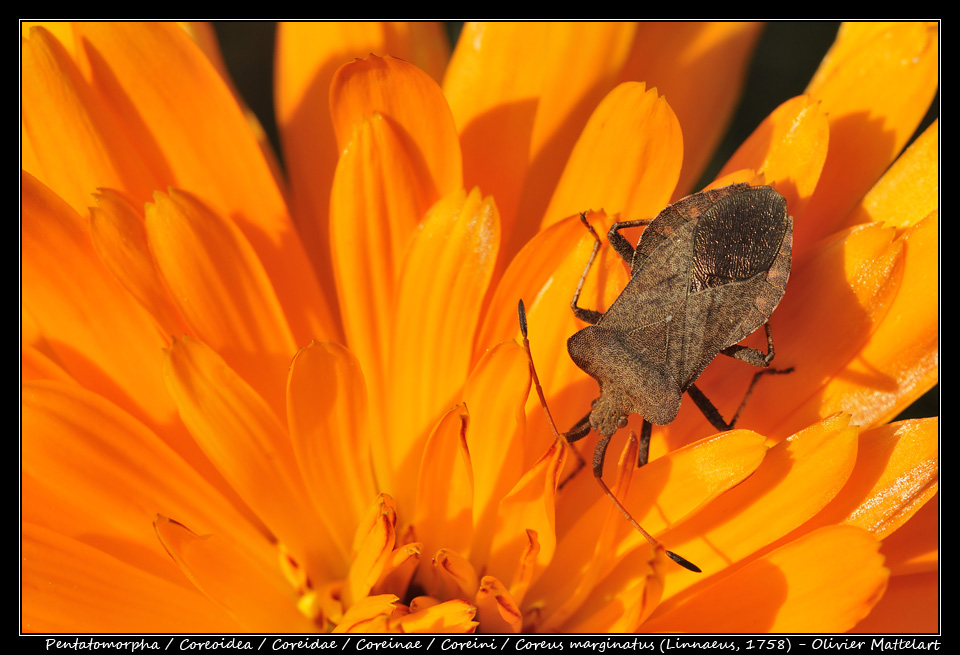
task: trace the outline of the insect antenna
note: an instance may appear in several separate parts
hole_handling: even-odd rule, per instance
[[[518,315],[524,349],[528,359],[532,380],[548,423],[556,438],[567,441],[566,437],[557,428],[547,403],[536,371],[529,344],[524,303],[521,298],[518,304]],[[632,516],[625,506],[619,501],[600,476],[595,474],[595,479],[603,491],[625,518],[650,544],[656,548],[661,546],[660,542],[644,529]],[[681,566],[693,572],[701,572],[700,568],[681,556],[666,549],[667,556]],[[608,439],[610,437],[600,437]]]

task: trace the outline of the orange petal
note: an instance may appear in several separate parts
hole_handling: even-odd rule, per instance
[[[537,570],[537,562],[540,552],[540,546],[537,533],[533,530],[526,529],[526,542],[520,556],[516,572],[513,577],[510,589],[511,594],[518,604],[522,603]]]
[[[655,549],[656,556],[651,562],[651,571],[641,583],[628,590],[618,601],[613,603],[615,615],[619,609],[619,614],[610,626],[608,631],[612,633],[629,633],[638,632],[645,621],[656,608],[660,600],[663,590],[663,569],[667,565],[662,546]],[[592,618],[603,620],[598,615]]]
[[[493,536],[500,501],[520,478],[522,473],[524,420],[523,409],[529,389],[529,368],[525,353],[514,342],[506,342],[488,351],[472,372],[464,390],[463,402],[470,410],[470,420],[467,431],[467,442],[473,468],[474,494],[473,510],[474,538],[470,559],[479,569],[486,560]]]
[[[90,243],[86,222],[62,200],[28,173],[24,173],[22,179],[22,258],[23,309],[38,332],[64,369],[84,386],[111,400],[151,425],[170,424],[173,408],[162,386],[159,350],[165,343],[150,317],[104,269]]]
[[[939,504],[936,498],[923,506],[905,525],[883,541],[880,552],[886,557],[885,565],[891,570],[890,583],[884,596],[868,617],[859,623],[852,631],[856,632],[891,633],[909,633],[938,632],[940,611],[939,580],[941,576],[938,553],[940,538]]]
[[[323,519],[330,536],[346,562],[349,557],[349,543],[343,540],[356,531],[359,516],[364,514],[377,494],[370,466],[370,448],[367,424],[367,396],[362,372],[357,361],[347,349],[332,341],[322,343],[314,342],[299,351],[291,364],[287,387],[287,415],[290,432],[300,471],[317,512]]]
[[[476,594],[479,587],[479,578],[475,569],[469,560],[454,551],[447,549],[439,549],[431,562],[443,579],[443,583],[449,588],[451,595],[470,598]]]
[[[473,620],[478,610],[465,600],[455,599],[442,603],[438,603],[418,611],[414,611],[398,620],[397,623],[401,631],[409,633],[413,632],[430,633],[450,633],[473,632],[479,624]],[[411,611],[413,607],[411,602]]]
[[[823,175],[808,210],[809,228],[797,233],[798,249],[841,226],[847,214],[893,160],[909,139],[927,110],[938,86],[939,36],[937,23],[889,23],[881,29],[845,25],[839,32],[837,41],[805,92],[821,102],[821,109],[828,115],[830,124],[830,148]]]
[[[435,204],[412,237],[405,254],[395,299],[396,305],[395,318],[389,329],[393,338],[390,361],[391,378],[388,408],[392,428],[381,448],[389,449],[393,465],[392,486],[401,504],[412,501],[417,461],[427,435],[439,416],[457,399],[470,370],[473,347],[481,307],[492,275],[499,244],[499,219],[492,197],[483,198],[475,188],[468,195],[459,190]]]
[[[738,149],[721,171],[718,178],[740,169],[749,168],[762,173],[766,183],[774,185],[787,201],[788,213],[794,218],[797,229],[801,229],[804,210],[818,183],[826,157],[829,138],[829,128],[827,116],[820,110],[819,104],[807,96],[799,96],[783,103],[768,116]]]
[[[221,52],[216,32],[211,23],[203,21],[177,21],[178,25],[203,52],[224,79],[227,84],[231,84],[229,72]]]
[[[249,631],[260,632],[270,631],[293,632],[309,631],[312,626],[304,615],[298,612],[294,590],[281,574],[279,567],[272,570],[264,569],[260,563],[251,559],[233,543],[219,535],[199,536],[177,521],[158,515],[155,522],[156,532],[165,549],[185,574],[205,595],[223,608]]]
[[[940,518],[940,504],[938,495],[934,495],[930,500],[917,510],[906,523],[883,540],[881,552],[886,556],[886,564],[894,576],[908,575],[939,570]]]
[[[329,210],[330,188],[338,157],[338,150],[330,117],[329,88],[336,69],[353,59],[373,53],[381,55],[391,54],[414,64],[439,81],[448,55],[449,47],[440,25],[435,23],[324,22],[282,22],[277,25],[275,69],[275,104],[289,186],[291,207],[298,229],[327,297],[335,298],[335,290],[329,252]]]
[[[20,316],[21,322],[21,343],[24,347],[28,346],[37,350],[56,363],[58,359],[52,347],[43,336],[42,331],[35,318],[29,310],[25,308],[21,302]]]
[[[824,57],[810,84],[818,84],[844,66],[848,58],[859,50],[869,45],[870,42],[887,31],[894,22],[872,21],[874,22],[846,22],[842,23],[836,38],[830,49]]]
[[[835,633],[847,631],[867,614],[883,594],[889,575],[878,552],[878,543],[868,532],[849,526],[829,526],[805,536],[745,566],[719,582],[702,590],[688,602],[652,618],[642,627],[652,632]]]
[[[564,631],[584,633],[613,632],[636,632],[645,619],[657,606],[663,592],[665,563],[665,554],[661,546],[653,551],[652,555],[638,562],[636,556],[629,563],[629,571],[620,574],[614,567],[614,573],[598,584],[579,610],[564,625]],[[619,565],[628,564],[627,560],[621,559],[615,561]]]
[[[143,217],[123,194],[115,190],[101,189],[96,196],[97,206],[90,208],[90,232],[94,247],[103,263],[127,290],[154,318],[164,336],[184,334],[189,328],[167,292],[159,275],[150,252]]]
[[[315,591],[307,590],[298,602],[298,606],[305,615],[312,618],[319,630],[328,631],[330,627],[329,623],[338,623],[342,618],[344,613],[341,601],[342,579],[318,585]]]
[[[718,177],[704,188],[704,190],[720,188],[734,184],[741,183],[746,183],[754,186],[759,185],[766,184],[766,180],[764,176],[756,171],[752,168],[745,168],[736,170],[732,172]]]
[[[535,533],[537,544],[537,554],[535,560],[525,564],[536,568],[529,574],[531,578],[537,577],[552,559],[556,546],[555,512],[556,492],[560,472],[563,466],[567,446],[563,440],[557,439],[553,445],[516,484],[500,502],[495,533],[486,570],[496,574],[498,578],[508,582],[511,591],[525,587],[526,583],[512,577],[515,571],[521,570],[525,559],[530,551],[530,532]],[[523,599],[511,593],[518,603]]]
[[[858,323],[869,335],[864,342],[848,344],[857,348],[850,352],[824,353],[825,342],[795,347],[818,353],[816,359],[808,358],[808,366],[800,367],[791,376],[817,375],[815,368],[829,367],[814,378],[819,390],[791,412],[796,418],[840,410],[851,412],[860,425],[877,425],[890,420],[937,382],[939,351],[938,290],[938,215],[934,213],[901,235],[883,251],[861,250],[856,244],[866,244],[869,231],[882,247],[886,230],[877,223],[854,229],[846,241],[848,287],[828,296],[823,281],[812,283],[821,285],[821,293],[815,301],[830,310],[821,327],[819,318],[801,328],[815,334],[830,324],[847,326],[840,332],[833,332],[832,343],[852,337],[851,332]],[[778,325],[796,326],[796,315],[778,318]],[[848,301],[851,288],[861,299],[858,305]],[[848,362],[837,371],[836,364],[843,361]],[[889,281],[878,284],[886,273]],[[806,315],[816,310],[809,304]],[[884,271],[895,260],[894,269]],[[849,311],[848,321],[840,313]],[[832,267],[823,260],[825,271]],[[899,252],[897,260],[891,258]]]
[[[585,470],[564,485],[558,506],[558,531],[560,538],[554,562],[531,590],[528,599],[531,604],[545,603],[554,598],[567,599],[556,617],[550,617],[546,609],[544,615],[547,621],[540,629],[556,629],[565,623],[573,610],[590,613],[583,605],[594,590],[594,583],[598,578],[603,588],[614,589],[613,594],[625,593],[648,578],[649,545],[623,518]],[[762,464],[767,450],[760,435],[742,429],[709,438],[651,461],[644,467],[634,470],[637,454],[635,440],[629,440],[621,455],[615,492],[637,521],[650,533],[659,535],[672,525],[677,525],[702,507],[709,512],[709,502],[749,478]],[[663,543],[699,565],[703,564],[679,542],[668,536]],[[593,578],[587,585],[576,586]]]
[[[941,627],[940,576],[939,572],[932,571],[917,574],[891,577],[886,592],[867,617],[858,623],[850,632],[873,634],[939,634]]]
[[[764,462],[768,452],[760,434],[746,430],[734,430],[706,438],[668,455],[660,470],[651,463],[638,472],[624,499],[624,503],[638,519],[642,517],[645,523],[651,520],[656,521],[655,515],[664,514],[668,525],[696,511],[752,475]],[[628,526],[621,524],[621,531],[636,537]],[[651,489],[663,489],[657,495],[652,494]]]
[[[159,577],[78,541],[26,522],[22,527],[22,626],[25,632],[120,633],[157,633],[235,632],[243,628],[225,612],[194,589]]]
[[[51,356],[39,348],[28,343],[21,343],[21,377],[23,381],[32,380],[54,380],[77,383],[64,368]]]
[[[499,22],[485,23],[468,23],[464,25],[444,79],[443,88],[459,131],[463,158],[464,187],[471,188],[476,186],[495,196],[503,221],[504,235],[511,234],[529,162],[530,141],[538,108],[537,97],[544,70],[538,65],[526,65],[538,60],[541,45],[539,36],[543,28],[540,24]]]
[[[425,187],[429,182],[416,170],[410,153],[403,143],[405,137],[396,124],[380,114],[374,114],[356,126],[350,141],[344,146],[334,179],[331,201],[331,231],[332,261],[348,346],[361,363],[371,395],[378,398],[385,397],[386,363],[392,339],[390,326],[393,319],[397,279],[408,239],[430,206]],[[377,466],[378,475],[389,481],[390,466]],[[373,415],[375,434],[379,418]]]
[[[142,153],[131,143],[112,110],[84,80],[74,61],[55,37],[42,27],[32,29],[30,38],[23,41],[22,56],[23,70],[22,85],[24,168],[63,198],[78,212],[85,212],[95,190],[101,186],[123,189],[131,197],[145,202],[160,182],[142,159]]]
[[[938,485],[938,421],[934,418],[906,422],[885,426],[864,432],[860,435],[856,469],[841,493],[812,522],[811,527],[828,524],[845,523],[868,530],[879,540],[884,539],[900,527],[937,493]]]
[[[23,434],[24,514],[29,520],[95,545],[104,551],[157,576],[171,576],[167,560],[159,548],[151,527],[156,512],[175,512],[203,530],[215,531],[237,541],[257,557],[272,561],[265,540],[209,482],[181,459],[148,428],[106,400],[74,384],[41,381],[24,383],[22,408]]]
[[[709,160],[725,131],[740,95],[750,58],[763,26],[759,23],[723,22],[643,22],[638,25],[631,53],[619,79],[642,81],[668,99],[670,106],[676,114],[683,132],[683,167],[677,187],[677,197],[687,194]]]
[[[847,426],[850,417],[838,415],[807,428],[771,448],[762,463],[750,477],[712,502],[695,515],[660,536],[665,544],[699,566],[708,575],[726,570],[731,564],[748,557],[811,518],[840,492],[853,470],[857,451],[857,429]],[[700,580],[679,567],[673,566],[666,571],[665,597],[671,608],[681,592]]]
[[[939,120],[932,123],[905,151],[864,197],[848,218],[848,225],[871,221],[884,221],[889,225],[900,228],[910,227],[934,211],[938,211],[939,193]]]
[[[522,627],[523,615],[507,588],[496,578],[496,577],[487,575],[483,577],[480,587],[476,594],[476,602],[480,627],[483,632],[500,633],[519,633]]]
[[[534,232],[528,222],[542,218],[568,159],[589,118],[603,98],[616,86],[617,79],[629,53],[637,27],[634,23],[582,23],[550,23],[539,27],[539,39],[530,41],[527,46],[539,49],[532,57],[517,60],[542,69],[542,76],[538,88],[537,114],[530,138],[529,156],[530,164],[525,181],[525,186],[517,214],[523,224],[517,224],[506,255],[514,254]],[[503,69],[501,75],[512,75],[513,65]]]
[[[271,280],[252,247],[235,225],[223,219],[194,197],[182,192],[171,192],[170,196],[158,193],[153,204],[147,206],[146,226],[149,245],[163,279],[181,312],[198,336],[219,352],[223,352],[232,366],[268,400],[279,415],[285,410],[282,396],[283,382],[290,359],[297,347]]]
[[[746,430],[736,430],[707,438],[653,460],[635,472],[621,501],[637,521],[650,532],[656,534],[683,520],[749,477],[761,466],[767,453],[762,436]],[[570,519],[598,512],[603,513],[609,502],[588,474],[576,477],[567,484],[560,504],[561,521],[558,527],[562,536],[571,535],[594,534],[593,530],[574,527]],[[617,522],[619,538],[635,545],[645,543],[626,522]]]
[[[343,615],[337,626],[333,629],[333,633],[356,632],[387,632],[387,620],[397,607],[398,597],[392,594],[383,594],[381,595],[364,597],[350,607]]]
[[[224,477],[311,575],[320,579],[328,577],[337,560],[337,553],[307,499],[286,431],[264,400],[247,384],[212,350],[200,341],[187,338],[174,341],[165,358],[165,373],[170,394],[174,398],[183,421],[200,446]]]
[[[553,571],[567,573],[566,575],[550,574],[543,576],[543,582],[534,588],[533,595],[544,600],[534,602],[534,606],[543,605],[537,616],[537,631],[549,632],[559,630],[572,613],[579,609],[592,591],[601,572],[606,569],[611,558],[615,556],[613,541],[622,518],[612,502],[607,502],[606,509],[595,506],[589,509],[576,509],[566,506],[564,513],[568,519],[577,521],[566,533],[555,558],[550,563]],[[616,482],[610,488],[616,498],[624,498],[636,466],[638,454],[638,440],[632,431],[618,461]],[[594,543],[584,548],[580,538],[583,535],[591,535]],[[573,491],[567,490],[562,498],[566,501],[571,497]],[[564,484],[572,488],[574,481],[569,478]],[[559,601],[549,602],[548,597]],[[586,472],[580,477],[587,477]]]
[[[679,176],[683,153],[680,126],[671,108],[655,89],[647,90],[643,83],[629,82],[614,88],[595,109],[572,152],[541,222],[541,228],[551,225],[561,219],[588,209],[603,209],[609,214],[622,213],[623,220],[651,218],[668,203]]]
[[[211,23],[203,21],[178,21],[177,24],[201,50],[227,86],[244,115],[248,128],[257,141],[261,153],[268,165],[277,184],[282,188],[283,184],[283,173],[267,134],[256,115],[247,105],[232,79],[221,52],[216,32]]]
[[[485,78],[488,84],[499,91],[504,79],[512,77],[508,70],[531,68],[531,75],[539,73],[538,95],[541,99],[531,141],[531,160],[544,157],[547,150],[568,151],[592,108],[612,86],[612,82],[624,63],[636,29],[635,25],[623,23],[528,23],[524,24],[470,24],[465,27],[450,67],[461,66],[465,69],[463,73],[484,78],[484,71],[476,71],[474,60],[484,60],[495,78]],[[511,68],[498,67],[487,60],[489,50],[495,59],[495,50],[509,47],[513,55]],[[445,84],[453,98],[458,94],[452,89],[454,70],[448,72]],[[469,91],[473,86],[459,79],[463,91]],[[562,141],[566,147],[558,149],[556,141]],[[469,102],[469,96],[460,101]]]
[[[398,129],[411,161],[419,168],[418,175],[423,182],[428,205],[463,186],[459,143],[452,116],[439,86],[422,71],[411,64],[393,57],[372,56],[352,62],[340,68],[334,76],[330,89],[330,107],[338,144],[341,151],[352,141],[356,124],[377,114],[385,117]]]
[[[420,563],[423,548],[423,544],[419,542],[414,542],[397,547],[391,552],[382,572],[380,578],[371,590],[370,594],[394,593],[406,596],[410,582]]]
[[[503,218],[508,251],[502,261],[507,261],[533,233],[537,217],[541,217],[570,151],[594,107],[611,88],[626,57],[636,26],[628,23],[538,23],[483,22],[465,23],[444,80],[444,91],[459,129],[464,153],[465,187],[478,186],[495,197]],[[525,187],[534,208],[517,213]],[[523,223],[520,236],[511,236],[518,216]]]
[[[531,347],[548,343],[543,332],[550,326],[550,347],[562,345],[559,334],[570,335],[577,324],[569,305],[595,242],[576,214],[571,216],[542,231],[516,255],[499,281],[477,339],[477,351],[506,339],[518,337],[517,301],[523,298],[530,326]],[[612,287],[617,280],[629,281],[621,260],[610,248],[602,248],[591,270],[599,269],[600,273],[589,276],[582,290],[580,306],[591,307],[615,300],[620,288],[607,291],[605,285],[596,283],[595,276],[602,281],[621,273],[607,284]],[[605,233],[613,221],[601,212],[587,212],[587,219],[599,234]],[[545,383],[551,379],[551,356],[540,366],[540,358],[536,358],[538,372]]]
[[[30,37],[32,28],[37,27],[42,27],[52,34],[74,58],[76,54],[76,41],[74,37],[74,28],[73,23],[64,21],[21,21],[21,37],[25,39]]]
[[[367,596],[379,579],[389,562],[396,540],[396,506],[392,499],[385,494],[381,494],[371,507],[358,527],[355,535],[353,548],[355,553],[343,590],[343,605],[348,608]]]
[[[420,464],[415,521],[417,535],[424,543],[426,552],[433,552],[442,547],[464,556],[468,556],[472,536],[473,470],[467,445],[467,426],[469,418],[464,405],[456,405],[441,419],[425,444]]]
[[[284,201],[255,135],[250,131],[246,118],[227,85],[199,47],[175,23],[82,23],[78,25],[95,88],[115,110],[126,136],[160,179],[153,189],[175,186],[201,195],[214,212],[235,222],[253,247],[271,279],[298,343],[306,343],[312,338],[337,338],[338,330],[286,210]],[[149,196],[126,192],[132,199],[149,200]],[[125,189],[119,185],[102,182],[98,186]]]

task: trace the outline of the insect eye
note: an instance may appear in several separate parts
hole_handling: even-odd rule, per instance
[[[617,423],[619,429],[620,427],[621,429],[626,427],[628,423],[628,418],[624,416],[620,416]]]

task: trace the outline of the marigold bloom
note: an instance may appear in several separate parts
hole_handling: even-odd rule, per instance
[[[609,485],[646,529],[704,569],[700,577],[674,566],[624,522],[587,474],[557,490],[571,447],[551,434],[531,385],[527,356],[517,342],[516,302],[527,301],[534,359],[559,425],[572,425],[596,394],[595,385],[563,353],[565,339],[579,327],[568,306],[593,241],[576,216],[586,208],[598,230],[619,217],[645,218],[689,192],[721,135],[760,26],[747,24],[468,24],[450,55],[437,25],[295,24],[278,27],[276,104],[287,177],[283,184],[260,131],[236,97],[205,25],[85,23],[31,28],[23,39],[22,210],[23,630],[44,632],[557,631],[936,631],[938,419],[887,423],[937,381],[938,127],[934,122],[902,153],[938,88],[938,27],[919,23],[845,25],[804,95],[784,100],[739,148],[711,186],[740,182],[774,185],[785,197],[795,225],[794,264],[786,296],[772,319],[778,366],[796,370],[759,385],[736,430],[718,436],[690,402],[652,441],[649,465],[635,470],[637,441],[624,430],[613,442],[622,454],[606,466]],[[719,408],[736,407],[753,370],[720,357],[697,383]],[[629,278],[620,260],[605,247],[580,296],[583,307],[608,307]]]

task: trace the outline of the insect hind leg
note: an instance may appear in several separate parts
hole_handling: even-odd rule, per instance
[[[721,431],[727,431],[733,429],[752,394],[755,386],[760,378],[765,375],[778,374],[787,374],[793,371],[792,367],[788,369],[765,369],[755,373],[744,397],[730,422],[726,422],[713,404],[694,383],[686,391],[708,421],[717,429]]]
[[[764,326],[767,344],[767,352],[764,353],[755,348],[745,346],[737,345],[730,346],[720,351],[720,353],[732,358],[739,360],[759,368],[767,368],[775,356],[775,351],[771,328],[769,322],[765,322]]]
[[[785,369],[774,369],[768,368],[775,355],[774,344],[770,325],[768,321],[764,325],[767,343],[767,352],[764,353],[755,348],[737,345],[731,346],[720,351],[724,355],[743,361],[756,367],[764,369],[755,373],[744,397],[730,422],[726,422],[711,401],[693,383],[688,387],[687,392],[700,410],[716,429],[724,431],[733,429],[739,417],[750,398],[757,383],[762,376],[773,374],[787,374],[793,371],[793,367]]]

